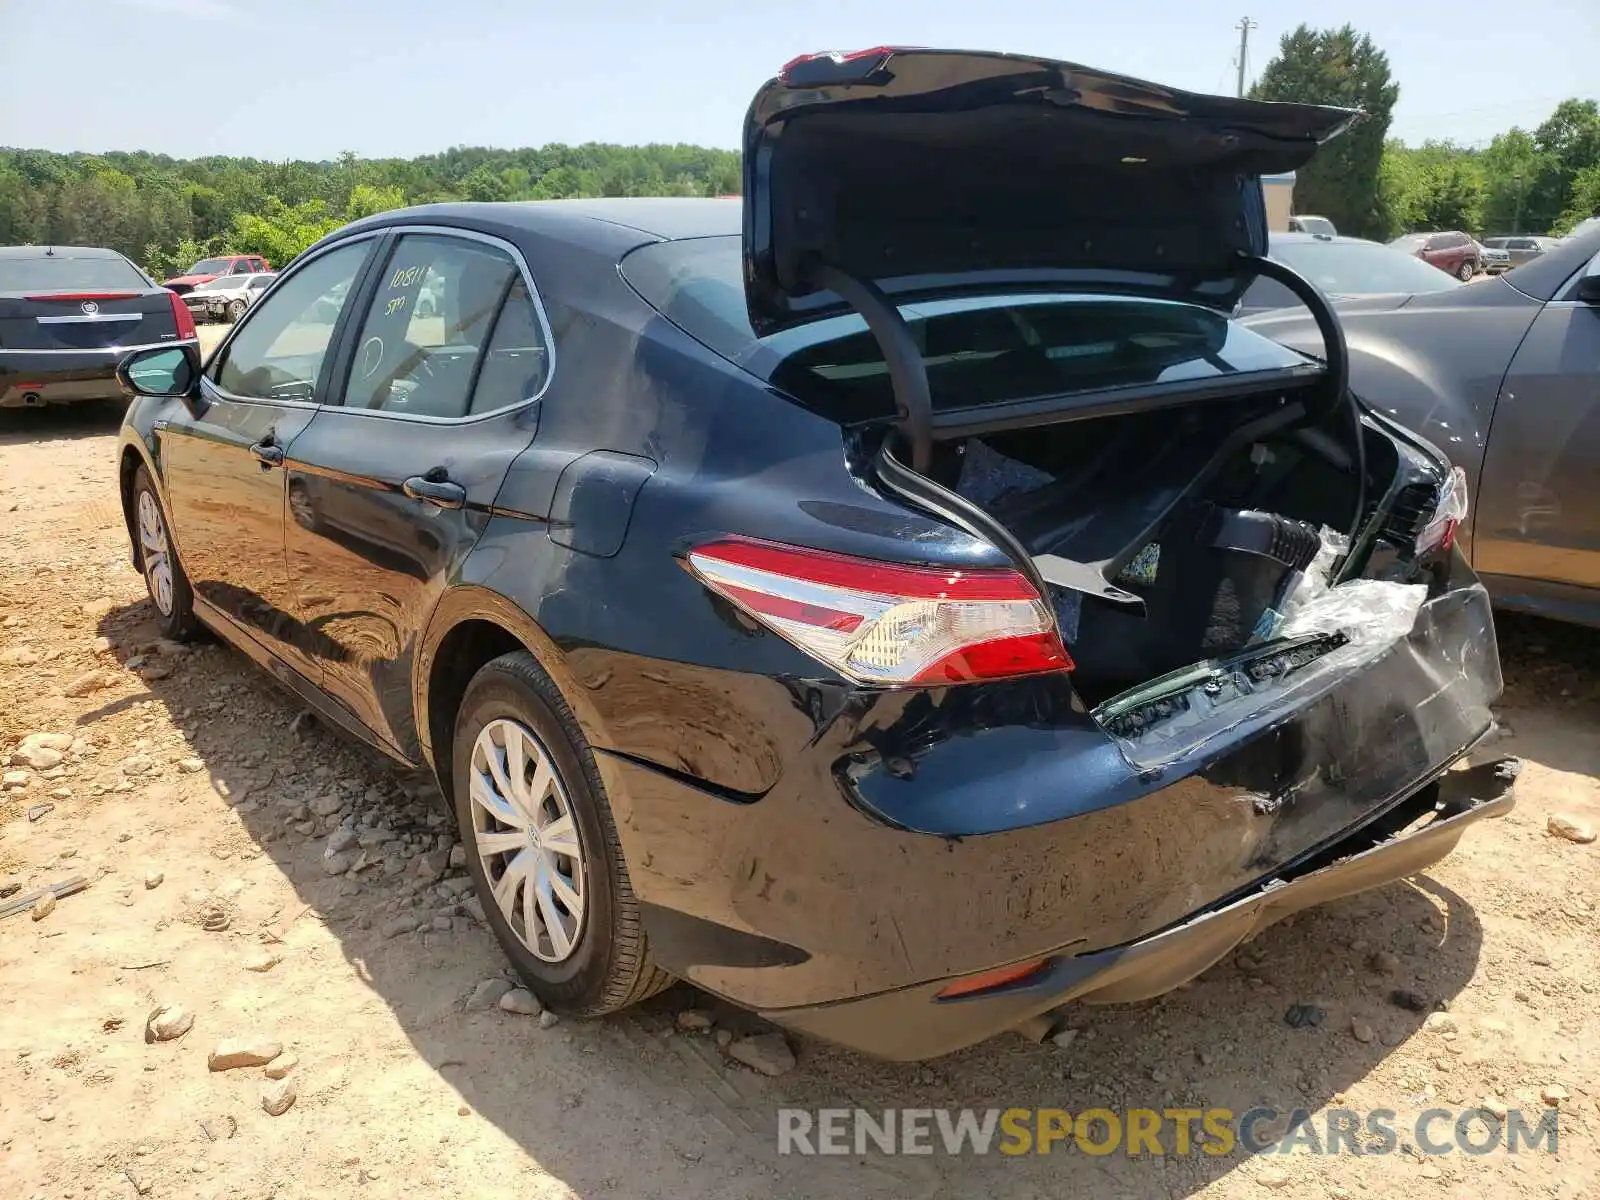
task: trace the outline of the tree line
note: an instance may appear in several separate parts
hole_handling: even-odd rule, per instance
[[[363,159],[348,152],[332,162],[273,161],[223,156],[184,160],[147,152],[61,153],[0,148],[0,244],[86,244],[116,248],[162,280],[213,253],[253,253],[281,267],[324,234],[354,219],[407,205],[457,200],[488,201],[613,196],[712,196],[740,191],[740,157],[736,152],[685,145],[582,145],[503,150],[465,147],[411,159]]]
[[[160,280],[214,253],[255,253],[281,266],[326,233],[359,217],[407,205],[454,200],[495,201],[611,196],[704,196],[736,193],[741,187],[738,153],[687,145],[625,146],[593,143],[507,150],[463,146],[411,159],[364,159],[348,152],[332,162],[272,161],[223,156],[184,160],[146,152],[58,153],[0,148],[0,243],[106,245],[132,257]],[[1363,116],[1297,174],[1295,210],[1330,217],[1342,232],[1384,240],[1414,229],[1461,229],[1483,236],[1509,232],[1562,233],[1600,207],[1600,105],[1594,100],[1566,99],[1533,131],[1511,128],[1479,150],[1441,139],[1410,147],[1387,137],[1399,91],[1384,53],[1351,27],[1324,31],[1302,26],[1287,34],[1251,92],[1256,98],[1333,104],[1363,109]]]
[[[1360,108],[1364,113],[1345,134],[1322,149],[1296,176],[1294,205],[1297,212],[1328,216],[1341,232],[1385,241],[1411,230],[1462,230],[1483,237],[1515,232],[1559,235],[1600,210],[1600,104],[1592,99],[1566,99],[1533,131],[1514,127],[1494,137],[1486,148],[1464,147],[1446,138],[1411,147],[1387,136],[1400,87],[1391,77],[1387,56],[1353,27],[1319,31],[1303,25],[1282,37],[1277,55],[1264,68],[1250,95],[1265,100],[1310,102]]]

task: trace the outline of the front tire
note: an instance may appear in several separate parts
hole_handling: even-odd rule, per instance
[[[585,737],[558,689],[528,652],[500,656],[480,669],[469,685],[457,716],[453,746],[453,802],[470,873],[490,926],[521,977],[546,1006],[572,1016],[597,1016],[627,1007],[667,987],[673,978],[653,965],[604,787]]]
[[[230,323],[238,323],[245,311],[246,306],[244,301],[240,299],[230,300],[226,306],[226,320]]]
[[[1476,272],[1474,263],[1470,260],[1463,260],[1456,270],[1457,277],[1463,282],[1469,282],[1474,276]]]
[[[165,512],[148,471],[141,465],[135,472],[132,498],[133,526],[140,567],[163,635],[179,642],[192,640],[200,629],[193,608],[193,593],[175,550]]]

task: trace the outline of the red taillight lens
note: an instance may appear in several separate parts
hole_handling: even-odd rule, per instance
[[[186,340],[197,338],[197,329],[192,314],[177,293],[168,292],[179,339]]]
[[[26,296],[28,301],[49,301],[70,302],[126,300],[137,298],[138,292],[53,292]]]
[[[1025,980],[1043,971],[1050,963],[1049,958],[1042,958],[997,969],[964,978],[948,985],[937,993],[938,999],[950,999],[990,990]]]
[[[896,564],[749,539],[726,539],[697,548],[688,555],[689,566],[705,584],[770,629],[855,682],[885,686],[973,682],[1072,669],[1072,662],[1059,638],[1051,611],[1025,576],[1012,569],[957,570]]]

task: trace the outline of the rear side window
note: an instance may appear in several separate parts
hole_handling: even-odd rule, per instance
[[[959,409],[981,404],[1115,387],[1303,366],[1307,359],[1207,308],[1161,300],[1052,293],[1029,293],[946,299],[900,306],[926,363],[934,409]],[[854,314],[832,317],[758,339],[750,327],[743,288],[740,238],[714,237],[651,244],[624,258],[622,273],[647,301],[696,339],[758,377],[843,420],[878,419],[896,411],[886,363],[863,320]]]
[[[38,258],[0,257],[0,293],[66,290],[79,291],[109,289],[146,290],[152,285],[129,263],[120,257],[73,258],[59,254],[47,257],[41,253]]]
[[[532,397],[542,386],[546,363],[544,330],[514,259],[502,248],[472,239],[432,234],[411,234],[398,239],[363,321],[345,399],[347,407],[434,418],[460,418]]]

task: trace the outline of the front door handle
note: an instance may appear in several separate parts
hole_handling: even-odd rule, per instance
[[[407,497],[425,502],[443,509],[459,509],[465,506],[467,492],[463,486],[447,479],[422,476],[413,476],[403,481],[402,490]]]
[[[250,450],[255,459],[265,468],[280,466],[284,463],[284,450],[269,438],[251,445]]]

